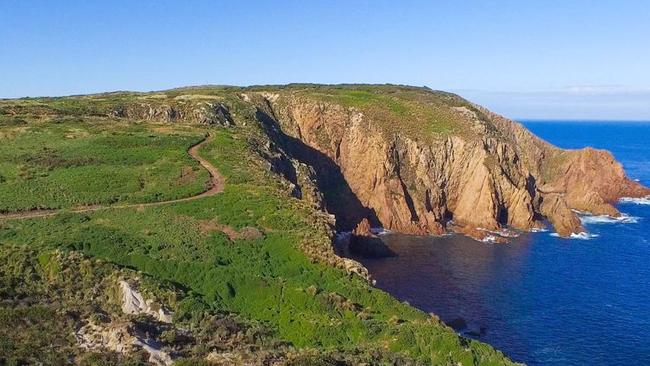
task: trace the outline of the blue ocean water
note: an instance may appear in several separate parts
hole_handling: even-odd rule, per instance
[[[441,238],[388,235],[383,237],[387,245],[399,254],[395,258],[361,259],[377,281],[377,286],[423,310],[437,314],[447,322],[461,318],[468,324],[462,334],[487,342],[517,361],[533,365],[650,365],[650,205],[621,203],[618,208],[631,217],[623,222],[593,219],[584,224],[593,237],[589,240],[556,238],[547,232],[525,234],[507,245],[484,244],[456,235]],[[557,122],[529,121],[524,124],[540,137],[562,148],[577,148],[591,146],[610,150],[623,165],[630,177],[650,186],[650,123],[606,122]]]

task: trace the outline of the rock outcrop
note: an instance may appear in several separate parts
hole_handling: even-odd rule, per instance
[[[126,281],[122,280],[119,283],[122,294],[122,311],[126,314],[147,314],[164,323],[172,323],[172,314],[165,310],[163,306],[150,299],[145,300],[141,293],[136,290]]]
[[[166,122],[197,122],[202,124],[228,126],[234,125],[233,119],[227,106],[223,103],[216,101],[193,101],[191,102],[179,102],[163,104],[155,103],[125,103],[114,108],[107,113],[110,117],[140,120]]]
[[[361,222],[359,222],[353,231],[352,234],[356,236],[373,236],[370,223],[367,218],[363,218]]]
[[[74,334],[80,347],[87,350],[100,351],[108,350],[123,354],[129,354],[141,349],[149,354],[148,362],[160,366],[173,364],[172,358],[168,353],[161,350],[159,345],[147,335],[145,330],[140,329],[131,322],[115,321],[108,324],[98,324],[90,322],[79,329]]]
[[[146,324],[126,319],[119,320],[115,319],[109,321],[105,319],[101,322],[89,320],[76,331],[74,335],[80,347],[87,350],[100,351],[108,350],[123,354],[131,354],[141,349],[149,354],[149,363],[157,365],[171,365],[173,361],[171,355],[163,350],[161,344],[150,333],[158,326],[154,323]],[[123,314],[136,315],[145,314],[161,324],[168,326],[172,325],[172,315],[164,309],[162,305],[158,304],[151,299],[147,299],[124,279],[118,282],[121,295],[121,306]]]
[[[380,258],[396,256],[397,254],[386,245],[379,237],[372,233],[370,222],[365,217],[355,228],[349,237],[347,245],[348,246],[347,250],[353,255],[369,258]]]
[[[249,123],[261,126],[264,137],[251,146],[269,165],[270,170],[284,178],[289,193],[335,216],[337,230],[350,231],[365,218],[374,226],[415,235],[440,234],[450,231],[460,232],[478,239],[493,237],[498,241],[503,229],[532,230],[550,223],[561,237],[584,231],[575,210],[618,217],[614,203],[622,197],[642,197],[650,195],[650,190],[627,178],[622,167],[609,152],[595,149],[569,150],[560,149],[536,137],[521,125],[471,103],[453,94],[416,87],[364,85],[325,86],[321,85],[291,85],[278,87],[224,88],[205,90],[189,88],[152,94],[128,93],[111,93],[73,98],[75,103],[51,104],[46,103],[0,106],[0,115],[65,116],[79,115],[172,123],[197,123],[222,126],[236,125],[247,128]]]
[[[441,234],[449,230],[465,233],[480,240],[506,227],[526,231],[543,227],[545,221],[550,222],[561,237],[584,231],[574,210],[617,216],[619,213],[612,203],[624,196],[638,197],[650,194],[650,190],[627,178],[622,167],[609,152],[594,149],[562,150],[536,137],[520,124],[497,115],[450,94],[417,89],[409,91],[407,105],[427,115],[426,108],[436,108],[436,112],[454,121],[450,130],[442,133],[427,133],[424,125],[419,133],[408,133],[408,127],[400,128],[399,124],[415,115],[407,115],[388,122],[364,104],[352,107],[299,92],[282,91],[275,94],[250,92],[245,99],[256,106],[258,119],[273,143],[291,159],[306,165],[315,172],[317,188],[323,195],[325,209],[337,216],[337,225],[340,230],[351,230],[366,217],[372,224],[399,232],[413,234]]]

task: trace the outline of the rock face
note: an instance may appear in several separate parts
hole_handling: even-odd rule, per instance
[[[136,322],[125,320],[113,320],[109,322],[99,322],[89,321],[77,330],[74,335],[79,345],[84,349],[97,351],[110,350],[118,353],[127,354],[132,353],[139,349],[146,351],[149,355],[149,363],[157,365],[170,365],[174,362],[169,354],[161,349],[161,345],[148,334],[151,330]],[[164,310],[163,306],[155,303],[152,299],[145,300],[143,296],[126,281],[122,280],[118,282],[121,293],[121,305],[123,313],[134,315],[145,314],[149,315],[159,322],[168,324],[172,324],[172,315]]]
[[[246,93],[246,100],[256,105],[258,119],[273,143],[291,159],[300,161],[314,171],[317,188],[323,195],[325,209],[336,215],[338,229],[351,230],[367,217],[371,224],[399,232],[413,234],[441,234],[450,229],[482,239],[487,231],[497,231],[505,227],[523,230],[541,228],[547,219],[562,237],[583,231],[575,210],[615,216],[620,215],[612,203],[624,196],[637,197],[650,194],[650,190],[627,178],[622,167],[609,152],[589,148],[573,151],[560,149],[536,137],[521,125],[450,94],[420,89],[408,95],[416,95],[416,100],[407,103],[425,111],[430,105],[456,121],[451,130],[445,133],[410,133],[402,132],[399,125],[394,129],[364,105],[353,107],[291,91],[281,91],[272,95],[265,93]]]
[[[107,114],[112,117],[140,120],[168,122],[197,121],[203,124],[229,126],[233,126],[233,119],[228,109],[223,103],[215,101],[206,101],[196,102],[181,102],[165,104],[137,103],[132,103],[126,104],[116,107]]]
[[[165,365],[170,365],[174,362],[169,354],[161,350],[159,345],[150,339],[143,330],[139,329],[131,323],[115,321],[108,324],[96,324],[91,322],[85,325],[76,331],[74,335],[80,347],[89,350],[99,351],[110,350],[119,353],[126,354],[135,352],[139,347],[149,354],[149,363],[160,366]]]
[[[353,231],[352,234],[356,236],[373,236],[370,223],[367,218],[363,218],[361,222],[359,222]]]
[[[172,323],[172,314],[166,311],[161,305],[156,303],[152,299],[145,300],[144,297],[127,282],[123,280],[119,282],[119,283],[122,294],[122,311],[126,314],[147,314],[164,323]]]

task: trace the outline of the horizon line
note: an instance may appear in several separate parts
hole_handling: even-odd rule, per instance
[[[572,122],[595,123],[601,122],[604,123],[609,123],[613,122],[622,123],[650,123],[650,119],[629,119],[631,118],[619,119],[605,118],[601,119],[579,118],[571,117],[573,118],[539,118],[509,118],[518,122],[552,122],[550,123],[559,122]]]

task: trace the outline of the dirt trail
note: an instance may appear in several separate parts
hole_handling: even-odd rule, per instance
[[[190,201],[212,196],[217,194],[223,191],[224,183],[224,179],[216,167],[215,167],[208,161],[199,155],[199,151],[202,146],[212,140],[212,135],[208,133],[206,137],[198,143],[194,145],[188,150],[188,154],[200,164],[203,168],[207,170],[210,176],[209,187],[206,191],[194,196],[171,200],[145,203],[123,204],[105,206],[101,205],[90,206],[86,206],[68,209],[57,209],[35,210],[25,211],[12,213],[0,214],[0,220],[23,219],[53,216],[65,211],[66,212],[79,213],[96,211],[110,209],[137,208],[142,208]]]

